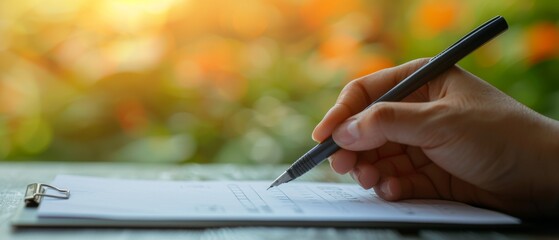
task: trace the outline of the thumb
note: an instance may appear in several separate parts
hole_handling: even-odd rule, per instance
[[[381,102],[374,105],[360,113],[349,118],[336,129],[332,135],[335,142],[342,148],[355,151],[361,151],[373,149],[380,147],[388,141],[409,145],[421,147],[433,147],[439,145],[445,141],[446,137],[442,136],[444,132],[440,123],[444,118],[441,114],[447,114],[451,108],[434,102]]]

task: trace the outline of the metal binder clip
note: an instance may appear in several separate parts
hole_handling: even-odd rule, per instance
[[[26,191],[24,199],[26,206],[31,207],[37,207],[40,203],[43,197],[50,197],[62,199],[69,199],[70,195],[69,190],[65,189],[60,189],[56,187],[47,184],[37,183],[33,183],[28,185]],[[59,192],[59,195],[49,194],[45,194],[45,188],[50,188],[55,190]]]

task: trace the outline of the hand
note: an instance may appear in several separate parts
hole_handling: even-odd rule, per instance
[[[340,174],[349,173],[364,189],[373,188],[381,198],[392,201],[413,198],[447,199],[495,209],[523,217],[559,217],[559,174],[555,173],[559,168],[559,123],[534,112],[480,79],[458,67],[454,67],[416,91],[401,102],[382,102],[362,111],[368,105],[429,60],[421,59],[392,68],[383,70],[350,82],[342,91],[336,103],[314,130],[312,138],[319,142],[331,135],[341,149],[330,157],[331,167]]]

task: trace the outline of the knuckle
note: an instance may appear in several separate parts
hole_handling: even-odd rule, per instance
[[[343,93],[341,94],[346,93],[352,91],[358,86],[355,85],[359,84],[360,79],[355,79],[353,80],[352,80],[347,84],[344,86],[341,92]]]
[[[340,101],[336,103],[333,109],[334,109],[337,111],[342,111],[342,114],[348,116],[348,117],[353,114],[355,110],[345,101]]]
[[[423,66],[427,64],[430,60],[430,58],[418,58],[420,59],[416,59],[409,62],[410,66],[410,68],[408,68],[408,71],[411,71],[407,73],[408,75],[410,74],[417,69],[418,69]]]
[[[396,116],[395,110],[390,105],[386,103],[381,102],[371,106],[370,111],[371,121],[380,123],[385,122],[391,122],[395,120]]]
[[[410,61],[409,63],[413,66],[418,68],[426,64],[430,61],[431,58],[430,58],[424,57],[426,58],[420,58]]]
[[[363,109],[356,107],[367,103],[366,99],[367,94],[364,90],[363,83],[358,79],[347,84],[342,90],[336,102],[336,105],[340,105],[349,110],[350,114],[356,114]]]
[[[423,65],[429,62],[431,58],[425,57],[421,58],[415,60],[419,63],[417,64]]]

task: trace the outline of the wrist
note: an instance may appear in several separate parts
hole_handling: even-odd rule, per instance
[[[548,132],[547,137],[546,135],[542,136],[543,143],[542,146],[544,147],[541,151],[540,159],[543,164],[540,167],[541,173],[534,173],[537,174],[541,174],[542,180],[540,183],[542,187],[539,194],[534,199],[538,206],[542,216],[555,219],[559,218],[559,175],[557,172],[559,169],[559,121],[548,119],[550,124],[546,128]]]

